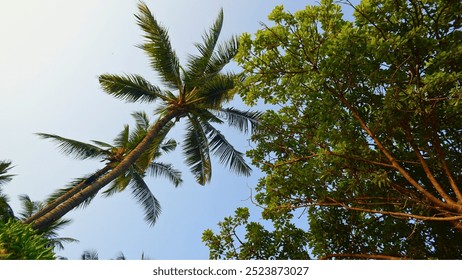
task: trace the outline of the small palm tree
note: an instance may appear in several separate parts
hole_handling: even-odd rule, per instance
[[[245,162],[243,154],[235,149],[214,125],[226,122],[231,126],[237,128],[242,132],[252,130],[257,124],[260,113],[223,107],[233,96],[232,92],[237,76],[231,73],[222,73],[223,68],[231,61],[237,51],[237,37],[233,38],[219,45],[218,40],[223,22],[223,11],[220,12],[214,24],[203,36],[203,42],[195,45],[199,53],[198,55],[190,55],[186,67],[181,67],[177,56],[171,46],[167,30],[159,24],[145,4],[138,4],[139,12],[136,16],[138,24],[144,32],[145,43],[140,46],[146,53],[153,69],[158,75],[165,89],[153,85],[143,77],[133,74],[122,75],[104,74],[99,77],[100,84],[106,93],[129,102],[155,102],[160,101],[160,105],[156,111],[160,118],[150,127],[145,136],[133,149],[122,158],[114,168],[44,215],[50,222],[61,217],[97,193],[100,189],[126,173],[134,163],[138,161],[169,124],[177,122],[181,119],[186,119],[186,133],[183,148],[186,163],[190,168],[198,183],[204,185],[210,181],[212,172],[210,153],[216,155],[221,163],[227,166],[236,173],[249,176],[251,167]],[[40,227],[37,221],[32,225]]]
[[[82,253],[81,258],[81,260],[99,260],[99,255],[97,251],[95,250],[86,250]]]
[[[85,188],[89,181],[93,181],[116,166],[124,157],[128,153],[133,149],[146,134],[150,126],[149,117],[143,112],[136,112],[131,115],[135,118],[136,125],[135,128],[131,133],[129,126],[125,125],[123,129],[114,140],[112,145],[101,141],[90,141],[93,143],[86,143],[66,138],[56,135],[41,133],[37,134],[44,139],[50,139],[56,142],[63,153],[73,156],[79,159],[99,159],[106,162],[106,166],[87,178],[80,178],[71,183],[69,187],[64,188],[57,191],[50,196],[48,206],[57,204],[58,205],[73,194],[77,193]],[[162,153],[169,152],[175,149],[178,144],[172,139],[161,142],[167,131],[171,125],[167,125],[160,135],[133,165],[111,183],[108,189],[102,193],[106,196],[110,196],[117,192],[123,191],[128,187],[130,187],[134,196],[143,207],[145,211],[145,219],[149,224],[153,225],[156,221],[161,211],[160,204],[143,179],[147,173],[153,176],[163,176],[170,180],[177,187],[182,183],[181,172],[173,168],[171,164],[167,164],[154,161],[162,155]],[[43,211],[35,215],[30,216],[26,221],[27,223],[40,222],[46,211]],[[87,205],[95,195],[87,198],[81,206]],[[44,228],[46,223],[42,223],[40,228]],[[92,180],[87,179],[94,176]]]

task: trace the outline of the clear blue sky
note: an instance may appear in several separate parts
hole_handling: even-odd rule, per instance
[[[0,131],[0,159],[13,161],[16,178],[2,189],[10,196],[14,210],[19,211],[18,195],[27,194],[34,200],[42,200],[55,189],[63,186],[72,179],[92,172],[101,166],[100,162],[72,160],[61,154],[50,141],[40,140],[34,133],[39,132],[51,133],[83,141],[96,140],[111,142],[124,125],[132,123],[131,113],[136,110],[146,110],[150,115],[155,107],[136,104],[128,104],[104,94],[99,87],[97,76],[104,73],[138,73],[155,83],[155,73],[149,68],[147,59],[137,45],[143,41],[134,17],[137,1],[107,0],[64,1],[60,0],[26,0],[3,3],[0,12]],[[66,245],[66,249],[57,253],[70,259],[78,259],[84,250],[94,249],[98,251],[101,259],[114,258],[121,250],[128,259],[139,259],[142,253],[153,259],[208,259],[208,248],[200,241],[203,230],[208,228],[217,229],[216,224],[240,206],[251,207],[255,217],[259,218],[259,210],[250,203],[251,190],[261,175],[256,170],[250,178],[236,176],[215,163],[211,184],[203,187],[196,183],[182,163],[181,151],[177,150],[161,161],[172,163],[183,172],[184,185],[176,189],[168,182],[160,179],[146,179],[164,209],[155,227],[150,227],[143,221],[143,211],[127,191],[108,198],[97,197],[89,207],[70,212],[67,217],[73,219],[73,223],[61,231],[61,236],[77,238],[81,242]],[[220,8],[224,8],[225,18],[222,38],[245,32],[255,33],[274,6],[282,4],[290,11],[298,10],[315,1],[237,0],[145,0],[158,20],[168,27],[172,43],[181,59],[194,51],[193,43],[200,40],[202,34],[213,22]],[[248,137],[223,129],[236,147],[243,151],[248,149]],[[182,133],[174,130],[170,136],[181,142]],[[238,100],[234,105],[242,108]]]

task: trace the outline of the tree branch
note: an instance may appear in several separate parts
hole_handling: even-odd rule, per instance
[[[321,260],[328,260],[334,258],[345,258],[364,259],[368,259],[387,260],[404,260],[409,258],[403,257],[397,257],[385,255],[365,254],[356,254],[340,253],[338,254],[328,254],[323,256],[318,259]]]

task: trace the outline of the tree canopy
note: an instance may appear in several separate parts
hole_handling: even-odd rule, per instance
[[[243,70],[239,93],[248,104],[253,105],[263,102],[272,106],[262,117],[262,124],[253,139],[257,145],[248,154],[265,175],[259,182],[255,199],[264,208],[263,217],[275,221],[282,218],[289,222],[295,210],[303,210],[309,223],[305,240],[293,240],[295,248],[308,242],[307,251],[315,258],[377,258],[453,259],[462,257],[462,89],[462,25],[462,2],[441,0],[417,1],[367,0],[354,7],[354,21],[345,19],[340,6],[329,0],[324,0],[319,4],[294,13],[286,12],[283,6],[277,6],[269,16],[273,26],[265,26],[254,35],[244,34],[240,40],[240,48],[236,58]],[[205,232],[204,237],[213,258],[239,258],[243,255],[230,254],[231,249],[216,250],[222,244],[234,243],[245,249],[255,228],[246,227],[246,235],[237,240],[237,231],[221,224],[222,233]],[[259,258],[256,254],[244,257]]]

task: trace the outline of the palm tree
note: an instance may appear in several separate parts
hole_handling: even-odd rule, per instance
[[[89,182],[95,180],[118,164],[124,157],[128,153],[133,149],[146,134],[150,126],[149,117],[143,112],[136,112],[131,115],[135,118],[136,125],[135,128],[131,133],[129,126],[125,125],[123,129],[114,140],[112,145],[101,141],[90,141],[93,143],[86,143],[51,134],[39,133],[38,135],[45,139],[50,139],[56,142],[63,153],[74,156],[79,159],[99,159],[107,162],[105,167],[97,171],[92,175],[86,178],[80,178],[73,181],[70,186],[59,190],[50,196],[48,206],[40,211],[26,219],[26,223],[31,223],[40,224],[40,229],[44,229],[49,221],[43,222],[42,217],[53,207],[60,204],[73,195],[84,189]],[[161,156],[163,152],[169,152],[175,149],[178,144],[172,139],[161,142],[172,125],[168,124],[160,133],[160,136],[151,145],[125,173],[116,178],[104,193],[106,197],[122,191],[130,187],[134,196],[144,208],[145,212],[145,220],[152,225],[155,223],[161,211],[160,204],[143,179],[146,175],[146,172],[154,176],[163,176],[170,180],[177,188],[182,182],[180,171],[173,168],[171,164],[168,164],[152,161]],[[95,195],[89,197],[80,205],[84,206],[88,204]]]
[[[230,101],[237,76],[231,73],[222,73],[223,68],[228,64],[237,52],[237,37],[233,38],[219,45],[218,40],[223,22],[223,13],[222,9],[212,27],[203,36],[203,42],[195,44],[199,54],[189,56],[186,67],[181,67],[177,56],[171,46],[167,30],[159,24],[145,4],[138,3],[139,12],[136,16],[138,24],[144,32],[145,43],[140,46],[148,56],[152,68],[158,75],[166,90],[154,85],[140,75],[132,74],[118,75],[104,74],[99,77],[100,84],[106,93],[129,102],[161,102],[156,112],[159,116],[156,122],[151,126],[143,139],[111,170],[41,217],[52,221],[61,217],[93,195],[112,181],[126,173],[151,145],[165,127],[182,119],[186,119],[186,132],[183,148],[186,163],[190,168],[198,183],[203,185],[210,181],[212,172],[210,153],[218,156],[220,162],[239,174],[250,176],[251,168],[245,161],[242,153],[236,150],[213,124],[221,124],[225,122],[243,132],[253,129],[257,124],[259,113],[222,107]],[[36,221],[34,227],[41,227]]]
[[[86,250],[82,253],[81,258],[81,260],[99,260],[99,256],[97,251],[95,250]]]

